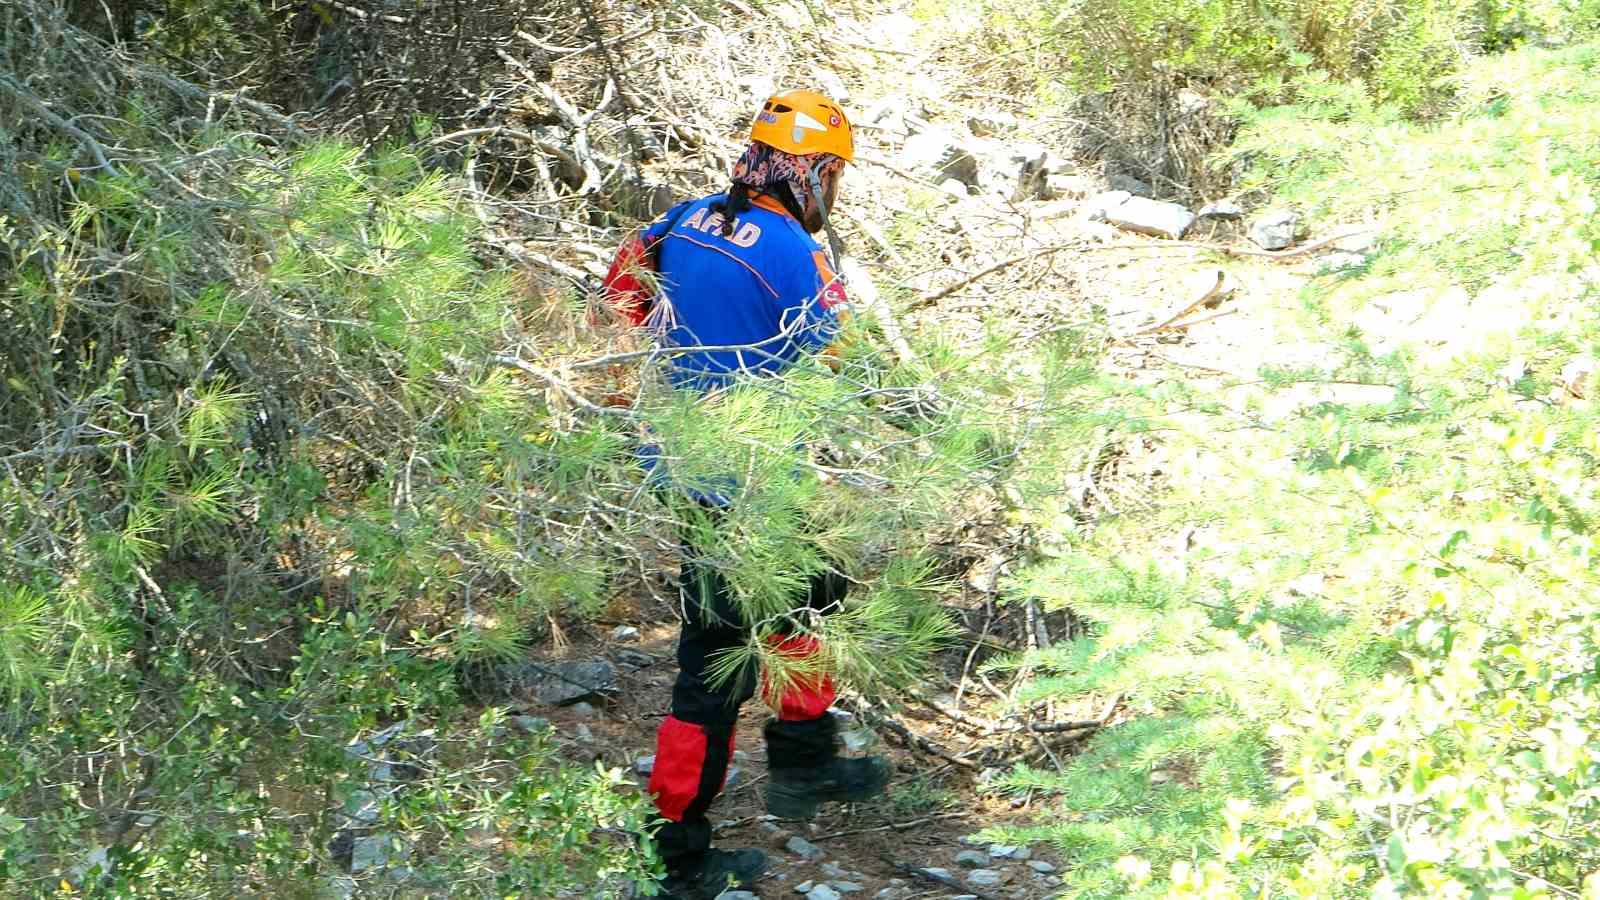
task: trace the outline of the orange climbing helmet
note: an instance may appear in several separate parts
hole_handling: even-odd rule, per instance
[[[848,162],[852,161],[854,149],[852,129],[842,109],[824,95],[812,91],[794,90],[777,94],[770,98],[756,115],[751,132],[751,140],[763,143],[796,156],[805,156],[820,153],[831,153]]]

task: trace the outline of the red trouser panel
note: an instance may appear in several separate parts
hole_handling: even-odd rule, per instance
[[[647,789],[655,797],[658,810],[669,821],[681,821],[690,805],[703,793],[702,782],[707,762],[708,736],[704,728],[668,715],[658,730],[656,761]],[[735,745],[735,735],[730,732],[727,742],[727,757],[731,758]],[[718,783],[718,791],[725,785],[727,773],[725,765]]]
[[[808,721],[823,716],[838,696],[831,675],[824,674],[820,676],[799,676],[779,697],[774,697],[774,688],[769,678],[763,678],[763,695],[769,706],[775,709],[780,721]],[[777,653],[795,659],[802,659],[818,654],[820,645],[816,638],[806,635],[772,636],[768,641]]]
[[[685,811],[699,792],[702,770],[706,759],[707,736],[703,728],[668,715],[658,730],[656,762],[648,785],[649,792],[655,795],[657,807],[662,816],[671,821],[682,821]]]

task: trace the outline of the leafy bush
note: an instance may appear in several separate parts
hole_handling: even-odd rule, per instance
[[[1234,0],[1186,0],[1180,3],[1153,3],[1142,0],[1079,0],[1061,5],[1053,20],[1072,76],[1080,89],[1112,91],[1162,78],[1225,95],[1254,87],[1269,103],[1289,99],[1283,90],[1301,70],[1317,69],[1340,81],[1365,81],[1375,99],[1414,114],[1434,112],[1450,93],[1448,79],[1474,51],[1507,45],[1533,35],[1579,33],[1593,26],[1595,10],[1589,1],[1523,3],[1512,0],[1340,0],[1334,3],[1275,0],[1263,3]]]
[[[1008,662],[1036,667],[1035,697],[1082,703],[1121,694],[1135,717],[1096,736],[1059,770],[1018,766],[1000,782],[1010,790],[1055,793],[1058,814],[1003,836],[1053,841],[1068,857],[1068,890],[1096,897],[1595,897],[1595,750],[1600,721],[1594,665],[1597,427],[1593,355],[1600,342],[1594,210],[1600,205],[1597,47],[1555,50],[1526,49],[1476,60],[1462,75],[1457,113],[1443,123],[1407,123],[1347,86],[1309,82],[1303,104],[1247,115],[1239,149],[1256,164],[1251,183],[1331,224],[1366,216],[1384,228],[1367,266],[1320,276],[1279,304],[1305,316],[1304,340],[1345,340],[1337,369],[1258,373],[1273,390],[1305,378],[1392,386],[1386,403],[1328,402],[1271,422],[1214,409],[1217,426],[1180,439],[1162,461],[1174,487],[1162,509],[1136,522],[1110,524],[1011,581],[1012,596],[1071,608],[1090,623],[1078,640]],[[1439,305],[1417,329],[1361,318],[1371,303],[1412,291]],[[1218,440],[1241,422],[1252,434]],[[1193,545],[1173,553],[1171,536]]]
[[[23,125],[0,136],[0,422],[0,691],[8,700],[0,759],[0,879],[23,895],[66,889],[109,896],[304,895],[345,885],[342,870],[359,869],[355,889],[537,895],[650,881],[647,802],[611,769],[572,768],[546,739],[513,737],[500,711],[460,688],[476,664],[521,655],[557,615],[582,621],[624,591],[643,596],[661,583],[660,549],[677,547],[696,518],[654,492],[632,457],[645,433],[667,450],[680,474],[742,473],[733,521],[702,562],[722,567],[759,630],[744,656],[782,664],[761,640],[798,578],[833,563],[866,585],[844,614],[808,626],[829,640],[828,664],[864,687],[909,681],[944,632],[936,561],[918,550],[973,493],[1031,473],[1017,458],[1030,435],[1072,440],[1092,417],[1075,391],[1087,379],[1078,346],[1047,346],[1042,364],[1013,368],[985,353],[926,347],[917,365],[891,365],[864,318],[849,335],[836,374],[817,364],[695,404],[663,387],[660,354],[638,348],[638,336],[590,325],[583,296],[498,264],[484,243],[482,193],[446,178],[413,149],[311,139],[268,107],[180,80],[68,26],[55,4],[29,3],[0,36],[0,118]],[[631,408],[597,404],[618,364],[634,389]],[[23,59],[38,62],[38,77],[14,79]]]

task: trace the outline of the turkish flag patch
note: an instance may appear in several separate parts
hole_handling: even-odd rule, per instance
[[[841,280],[834,279],[825,286],[820,297],[821,306],[828,311],[840,306],[847,305],[848,299]]]

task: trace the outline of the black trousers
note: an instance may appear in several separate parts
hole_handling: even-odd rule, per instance
[[[746,644],[750,633],[720,572],[699,563],[694,548],[686,540],[679,582],[681,627],[677,650],[679,672],[672,690],[671,712],[658,733],[656,761],[649,787],[666,822],[656,833],[657,850],[671,873],[690,869],[711,846],[711,829],[707,811],[723,787],[733,749],[734,734],[741,706],[755,694],[760,674],[752,664],[716,684],[710,672],[720,652]],[[786,712],[764,728],[770,767],[811,767],[834,754],[834,721],[825,711],[832,698],[831,680],[826,682],[826,693],[814,690],[783,702]],[[838,608],[848,589],[848,581],[830,569],[811,578],[803,597],[796,597],[796,610],[808,608],[824,614]]]

